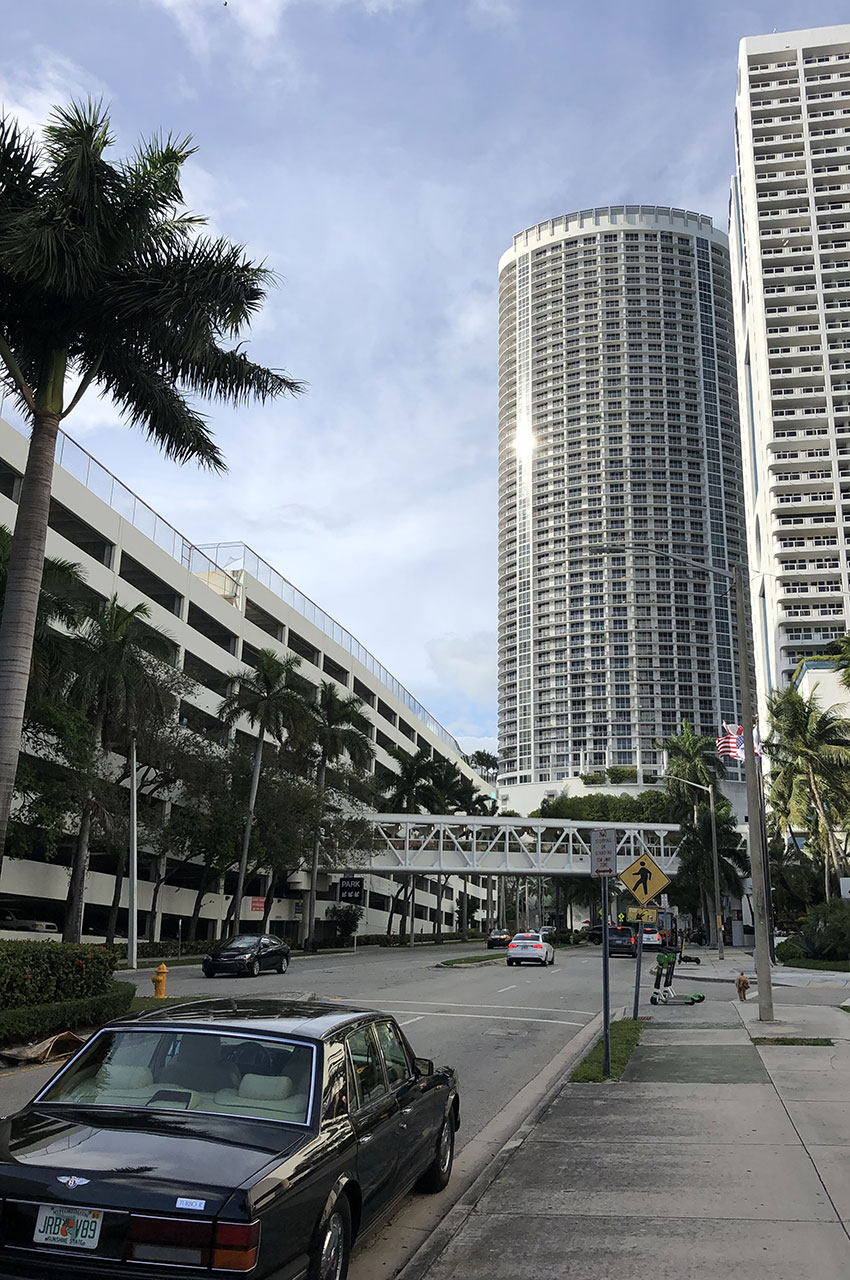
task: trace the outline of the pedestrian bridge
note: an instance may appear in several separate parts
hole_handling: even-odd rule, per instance
[[[641,854],[649,854],[671,877],[678,868],[675,847],[680,827],[669,824],[604,823],[542,818],[369,814],[364,816],[372,826],[374,837],[372,849],[357,851],[357,868],[378,873],[406,873],[516,875],[591,874],[591,834],[596,829],[616,832],[618,869],[622,871]]]

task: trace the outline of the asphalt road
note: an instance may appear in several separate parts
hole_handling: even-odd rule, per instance
[[[601,1008],[601,948],[559,949],[554,968],[507,967],[503,956],[494,952],[488,965],[443,967],[440,961],[481,952],[480,943],[408,950],[367,948],[356,955],[297,956],[285,975],[267,974],[254,979],[205,979],[197,966],[173,967],[168,976],[168,996],[193,997],[313,995],[394,1013],[418,1054],[454,1066],[460,1077],[462,1120],[457,1146],[459,1161],[454,1184],[469,1183],[523,1119],[522,1109],[542,1097],[556,1060]],[[389,1225],[363,1243],[352,1263],[351,1280],[383,1280],[392,1276],[447,1210],[452,1188],[439,1198],[410,1196]],[[15,1111],[44,1086],[56,1067],[0,1072],[0,1116]],[[632,1008],[635,962],[629,958],[611,957],[611,1006]],[[786,1004],[837,1004],[841,997],[836,991],[782,988],[780,1000]],[[703,990],[709,1003],[734,999],[733,984],[706,983],[682,982],[683,990]],[[653,957],[648,955],[643,978],[641,1011],[649,1015]],[[150,969],[131,974],[141,995],[152,995]]]

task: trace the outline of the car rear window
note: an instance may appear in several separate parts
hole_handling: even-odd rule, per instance
[[[128,1030],[109,1031],[95,1037],[80,1057],[40,1094],[39,1101],[94,1107],[114,1107],[147,1110],[186,1111],[272,1120],[301,1125],[308,1123],[314,1088],[315,1048],[307,1043],[225,1033],[173,1030]]]
[[[515,934],[513,938],[514,941],[539,941],[540,939],[539,935],[526,933],[524,934]]]

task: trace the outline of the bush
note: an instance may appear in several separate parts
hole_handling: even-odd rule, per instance
[[[805,918],[799,934],[787,941],[797,943],[803,957],[821,960],[846,960],[850,951],[850,903],[839,899],[817,905],[810,910]]]
[[[112,981],[105,991],[81,998],[0,1010],[0,1047],[4,1047],[42,1040],[54,1034],[98,1026],[128,1011],[135,996],[134,983]]]
[[[85,945],[29,941],[0,941],[0,1008],[5,1010],[101,995],[109,988],[115,966],[115,954],[103,948]]]
[[[633,766],[609,766],[606,770],[608,780],[613,784],[637,783],[637,769]]]
[[[138,959],[167,958],[177,957],[179,951],[181,956],[192,955],[206,955],[215,944],[213,939],[183,941],[178,948],[178,939],[163,939],[157,942],[139,942],[138,947]],[[115,944],[113,952],[122,959],[126,959],[127,951],[126,943]]]
[[[607,780],[607,775],[603,772],[595,773],[580,774],[580,780],[587,786],[594,786],[603,785]]]
[[[776,953],[777,959],[786,964],[792,964],[797,960],[803,958],[804,954],[798,937],[792,937],[776,945]]]

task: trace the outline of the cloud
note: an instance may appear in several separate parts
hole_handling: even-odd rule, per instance
[[[26,65],[0,71],[0,103],[5,112],[15,115],[25,128],[37,132],[47,119],[53,107],[68,103],[71,99],[108,98],[108,90],[100,79],[69,59],[49,48],[38,46],[32,50]]]
[[[242,52],[249,62],[259,64],[272,59],[292,59],[292,51],[279,44],[284,15],[288,10],[300,7],[316,7],[331,11],[347,8],[358,9],[368,15],[388,14],[418,5],[422,0],[151,0],[174,20],[190,48],[197,57],[205,58],[218,46],[232,42],[234,26],[242,38]]]
[[[431,640],[426,644],[426,650],[438,685],[456,691],[475,703],[492,704],[495,695],[497,668],[497,640],[495,631],[481,631],[468,635],[447,634]]]
[[[469,12],[473,19],[477,19],[496,24],[512,23],[518,16],[517,7],[517,0],[469,0]]]

